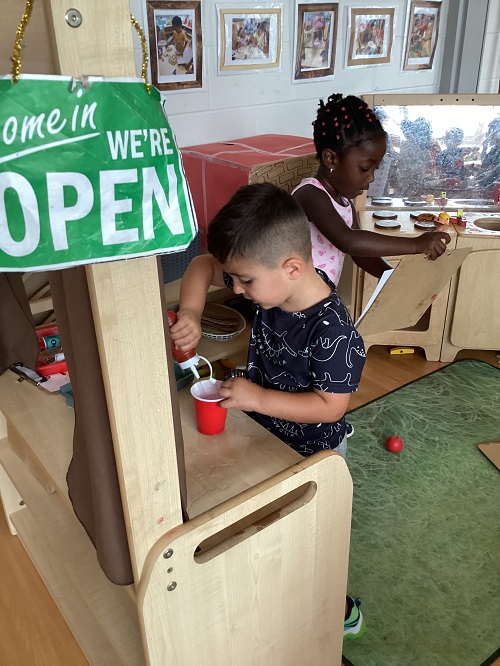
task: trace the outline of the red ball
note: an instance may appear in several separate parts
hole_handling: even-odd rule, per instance
[[[397,436],[390,436],[386,441],[385,445],[387,450],[394,453],[402,451],[403,446],[403,442],[401,438]]]

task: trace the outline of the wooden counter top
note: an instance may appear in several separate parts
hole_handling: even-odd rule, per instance
[[[474,212],[476,213],[466,213],[465,218],[467,223],[465,227],[457,227],[457,232],[460,237],[470,237],[490,239],[491,238],[500,238],[500,213],[489,213],[489,214]],[[486,226],[481,227],[481,222],[486,223]],[[476,224],[479,220],[480,224]]]
[[[178,392],[185,448],[185,458],[188,494],[188,515],[192,518],[266,479],[301,460],[302,456],[273,435],[242,412],[235,409],[228,410],[225,432],[219,435],[211,436],[200,434],[196,429],[193,399],[187,386]]]
[[[392,236],[406,236],[410,237],[417,236],[425,232],[419,229],[415,228],[414,224],[415,220],[411,219],[409,215],[415,211],[406,210],[390,211],[397,214],[397,220],[402,226],[398,229],[388,229],[386,230],[375,227],[376,218],[373,217],[373,213],[382,211],[366,210],[359,213],[359,220],[361,229]],[[444,230],[453,237],[456,236],[456,232],[455,225],[446,225]],[[423,208],[421,212],[427,212]]]
[[[229,410],[225,433],[212,437],[200,434],[196,431],[193,401],[188,386],[178,392],[185,449],[188,496],[188,514],[193,517],[213,507],[261,481],[266,479],[299,461],[302,457],[239,410]],[[66,474],[72,455],[72,446],[74,423],[74,410],[66,405],[65,400],[59,393],[51,394],[26,382],[17,382],[17,375],[8,370],[0,376],[0,411],[6,419],[10,444],[47,490],[54,488],[69,504]]]

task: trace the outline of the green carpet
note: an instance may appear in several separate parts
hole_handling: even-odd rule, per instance
[[[347,462],[354,481],[354,493],[348,591],[352,596],[361,596],[367,631],[359,640],[344,641],[344,656],[355,666],[481,666],[500,646],[500,473],[478,449],[477,443],[500,439],[500,370],[485,363],[468,360],[454,363],[351,412],[347,419],[354,425],[355,433],[348,443]],[[403,452],[396,454],[385,451],[385,439],[394,433],[404,440]]]

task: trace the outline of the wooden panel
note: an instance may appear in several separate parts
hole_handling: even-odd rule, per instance
[[[53,305],[52,298],[50,294],[50,285],[46,284],[30,298],[30,308],[33,315],[53,310]]]
[[[500,472],[500,441],[493,441],[485,443],[479,444],[478,443],[478,447],[482,452],[496,467]]]
[[[172,410],[169,392],[170,379],[166,356],[160,288],[156,257],[86,266],[87,274],[105,387],[134,577],[138,581],[147,552],[163,531],[182,523]],[[50,0],[50,12],[61,73],[76,76],[96,74],[112,77],[136,76],[129,0],[115,0],[112,11],[101,0],[80,0],[78,7],[83,19],[79,28],[71,28],[63,18],[68,7],[64,0]]]
[[[123,588],[115,585],[108,580],[98,565],[95,550],[82,526],[74,515],[70,515],[64,502],[57,494],[47,495],[15,454],[4,444],[0,449],[0,460],[28,507],[10,516],[23,544],[91,664],[106,666],[127,664],[138,666],[144,662],[135,604]]]
[[[500,349],[500,297],[498,293],[500,282],[500,252],[496,250],[484,250],[471,253],[460,269],[450,338],[453,345],[459,348],[465,348]]]
[[[449,303],[446,318],[440,360],[446,362],[453,361],[460,350],[465,348],[482,349],[478,339],[467,334],[470,323],[466,321],[464,330],[464,318],[455,326],[455,305],[457,298],[462,299],[462,289],[472,297],[471,307],[477,297],[483,302],[487,295],[488,301],[486,310],[482,315],[482,319],[488,340],[494,336],[494,332],[490,327],[492,321],[489,311],[491,307],[497,313],[497,306],[493,304],[499,302],[494,287],[494,283],[481,264],[477,273],[473,277],[473,281],[461,281],[461,271],[454,276],[451,285]],[[500,251],[500,239],[494,235],[475,236],[466,234],[460,234],[457,239],[457,248],[469,248],[473,251],[466,261],[477,261],[473,258],[475,253],[490,250]],[[465,335],[470,345],[464,346],[455,344],[452,340],[452,330],[455,342],[464,342]],[[497,344],[492,346],[493,350],[500,348],[500,344],[497,340]],[[496,261],[492,259],[494,273],[498,270],[495,266]]]
[[[173,410],[168,387],[170,378],[167,360],[157,262],[153,257],[98,265],[88,268],[89,285],[100,354],[123,502],[135,579],[139,579],[145,557],[153,544],[164,531],[182,523],[173,420]]]
[[[352,483],[345,461],[333,452],[321,452],[178,528],[160,539],[148,558],[138,592],[138,606],[144,625],[149,663],[160,666],[167,664],[198,665],[201,655],[207,664],[221,664],[289,666],[293,664],[341,664],[341,658],[350,530]],[[283,498],[290,494],[294,501],[284,506]],[[173,555],[167,559],[162,555],[168,547]],[[201,553],[194,554],[201,543]]]
[[[21,55],[21,73],[48,74],[53,74],[55,70],[55,60],[49,37],[49,30],[47,22],[44,3],[36,1],[32,3],[33,7],[31,20],[26,30]],[[4,74],[10,74],[12,66],[11,57],[16,31],[25,8],[25,2],[18,0],[2,0],[2,5],[0,51],[0,71]]]
[[[57,61],[61,74],[78,77],[84,75],[98,75],[123,77],[136,75],[132,37],[132,28],[129,17],[130,9],[128,0],[113,0],[113,11],[109,11],[109,6],[99,0],[79,0],[77,8],[82,16],[82,24],[77,28],[70,27],[64,17],[70,6],[63,0],[45,0],[48,18],[52,29]]]
[[[361,335],[366,335],[406,328],[415,325],[436,298],[440,291],[444,288],[470,251],[469,247],[458,250],[448,250],[436,261],[428,261],[423,254],[403,257],[381,292],[374,301],[370,309],[360,323],[358,328]]]
[[[437,105],[442,106],[449,105],[456,106],[471,105],[475,106],[480,105],[498,105],[498,95],[492,94],[408,94],[375,94],[371,99],[373,105],[379,106],[380,105]]]
[[[66,476],[71,457],[74,425],[74,411],[67,406],[61,395],[49,393],[26,382],[18,382],[15,374],[7,370],[0,377],[0,410],[7,419],[9,441],[16,449],[20,457],[26,460],[42,484],[49,492],[53,487],[62,495],[69,506]]]
[[[6,518],[9,529],[12,535],[16,535],[16,530],[10,518],[11,514],[21,509],[23,505],[22,499],[12,482],[5,471],[2,465],[0,463],[0,504],[2,505]],[[0,440],[0,448],[5,446],[8,444],[7,440]]]

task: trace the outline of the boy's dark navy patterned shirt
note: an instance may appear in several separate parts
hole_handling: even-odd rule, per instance
[[[335,287],[321,270],[316,271],[332,289],[330,296],[306,310],[297,312],[287,312],[278,307],[266,310],[255,305],[247,365],[247,375],[249,380],[266,388],[297,393],[310,391],[314,389],[334,393],[349,393],[357,391],[366,356],[363,341],[354,326],[345,306],[336,293]],[[326,423],[303,424],[253,412],[249,415],[278,437],[300,453],[306,456],[324,449],[334,449],[340,444],[345,434],[345,419]],[[232,288],[232,278],[225,274],[226,285]]]

